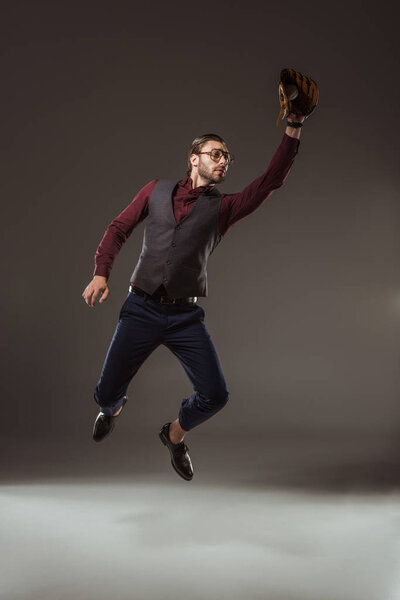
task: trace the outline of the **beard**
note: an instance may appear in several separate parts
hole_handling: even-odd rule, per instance
[[[221,183],[225,180],[227,173],[226,167],[206,166],[200,159],[198,167],[198,174],[208,182],[208,184],[214,184]],[[222,168],[224,169],[222,173],[216,171],[217,168]]]

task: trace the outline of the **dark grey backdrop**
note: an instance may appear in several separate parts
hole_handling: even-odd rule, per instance
[[[283,135],[283,124],[277,129],[277,80],[281,68],[291,66],[314,77],[320,85],[320,104],[303,128],[300,151],[285,185],[257,212],[233,228],[209,263],[209,298],[203,302],[209,328],[219,349],[231,392],[231,404],[204,427],[203,434],[231,440],[237,435],[353,436],[379,435],[388,457],[397,455],[396,441],[400,420],[399,387],[399,236],[397,103],[399,94],[396,12],[394,6],[384,11],[377,3],[349,1],[346,10],[339,4],[221,0],[213,2],[150,2],[9,4],[2,29],[2,245],[2,424],[9,465],[28,472],[38,449],[61,463],[68,455],[76,465],[83,463],[83,454],[98,460],[89,436],[96,409],[91,396],[141,244],[143,227],[136,229],[116,261],[110,281],[111,295],[106,304],[89,309],[80,296],[92,275],[94,252],[107,226],[144,184],[156,177],[181,177],[185,172],[187,147],[195,136],[212,130],[224,136],[237,159],[221,191],[236,192],[264,171]],[[174,417],[190,387],[178,362],[164,349],[159,349],[144,366],[131,387],[129,407],[119,433],[135,454],[134,435],[148,439],[166,419]],[[122,449],[114,439],[107,451],[114,461]]]

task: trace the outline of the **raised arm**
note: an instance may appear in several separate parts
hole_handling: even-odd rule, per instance
[[[290,170],[296,155],[298,151],[301,128],[295,128],[287,126],[282,142],[276,151],[266,171],[259,177],[250,184],[240,193],[227,195],[223,195],[221,206],[219,225],[220,233],[224,236],[233,225],[259,208],[274,190],[282,186]],[[305,117],[296,117],[290,114],[287,121],[303,122]]]
[[[140,190],[128,207],[117,216],[109,225],[95,253],[95,267],[92,281],[86,287],[82,295],[85,301],[90,307],[94,307],[97,299],[101,294],[99,302],[101,303],[105,301],[109,294],[109,288],[107,282],[115,260],[121,248],[134,229],[148,215],[148,202],[157,180],[153,180]]]

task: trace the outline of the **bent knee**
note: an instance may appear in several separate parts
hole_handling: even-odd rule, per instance
[[[229,392],[225,389],[211,390],[206,394],[208,395],[199,394],[199,403],[202,405],[203,409],[213,412],[220,410],[227,404],[229,397]]]
[[[219,394],[217,399],[217,403],[220,408],[223,408],[227,403],[229,399],[229,392],[226,390],[223,391],[223,392]]]

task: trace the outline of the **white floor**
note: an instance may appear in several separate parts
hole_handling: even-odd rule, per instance
[[[400,495],[395,492],[383,494],[326,494],[294,492],[284,490],[183,482],[170,476],[161,482],[143,478],[129,481],[108,480],[93,482],[48,482],[1,486],[0,496],[2,554],[0,585],[1,600],[256,600],[400,600]]]

